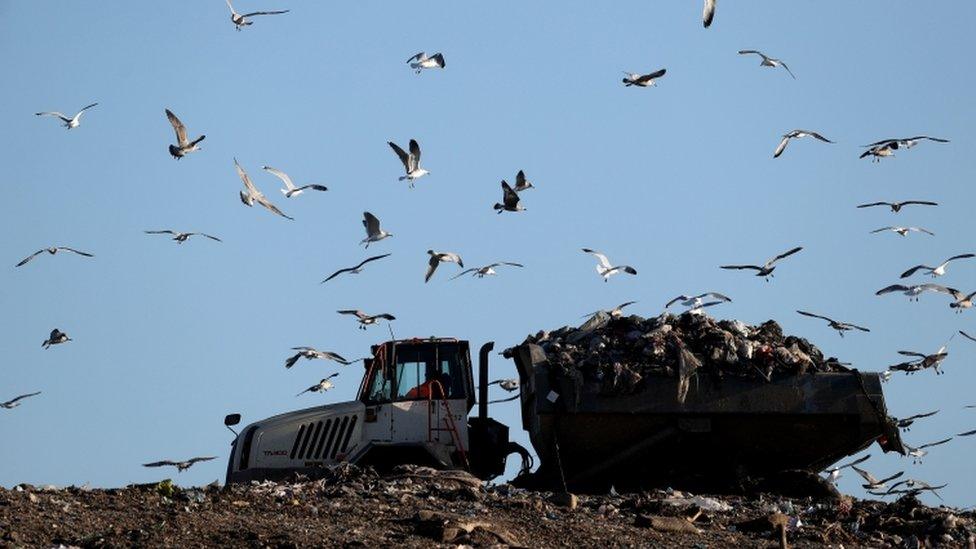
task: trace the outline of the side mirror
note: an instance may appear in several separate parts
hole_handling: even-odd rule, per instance
[[[231,427],[240,423],[241,419],[241,414],[237,413],[225,415],[224,423],[227,428],[233,433],[235,434],[235,438],[240,435]]]

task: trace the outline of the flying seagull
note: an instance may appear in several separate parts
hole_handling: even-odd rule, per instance
[[[176,467],[179,473],[191,467],[196,463],[216,459],[216,456],[208,456],[204,457],[195,457],[185,461],[175,461],[166,460],[142,464],[145,467],[153,467],[172,466]]]
[[[299,352],[288,358],[285,362],[286,369],[295,365],[300,358],[305,358],[309,360],[319,359],[326,360],[331,360],[339,363],[343,365],[348,365],[352,363],[336,353],[328,351],[320,351],[311,347],[302,346],[291,348]]]
[[[641,87],[647,87],[656,86],[656,80],[666,74],[666,68],[661,69],[647,74],[632,73],[624,71],[625,76],[622,80],[626,87],[634,86]]]
[[[334,383],[330,380],[338,375],[338,373],[334,373],[324,378],[318,383],[306,389],[300,393],[296,395],[296,397],[308,392],[324,392],[334,388]]]
[[[871,231],[870,234],[873,234],[888,231],[894,232],[902,236],[907,236],[911,232],[916,232],[923,233],[934,236],[934,233],[924,228],[918,227],[887,226]]]
[[[917,265],[907,270],[901,274],[900,278],[906,278],[911,276],[920,270],[926,270],[933,277],[943,276],[949,262],[956,260],[976,257],[976,254],[970,253],[966,253],[950,257],[935,267],[931,267],[926,265]]]
[[[513,392],[519,388],[519,380],[515,379],[497,379],[487,384],[490,385],[497,385],[504,390],[508,392]]]
[[[275,15],[287,13],[290,11],[288,10],[266,11],[259,11],[242,14],[236,12],[230,0],[226,0],[226,2],[231,11],[231,20],[235,26],[236,30],[239,31],[245,26],[249,26],[253,24],[253,22],[246,19],[254,16]]]
[[[906,205],[917,205],[938,206],[937,202],[914,200],[907,200],[909,201],[895,202],[886,202],[882,201],[858,205],[857,208],[865,208],[879,206],[889,206],[892,212],[897,213]]]
[[[462,268],[464,267],[462,259],[458,254],[447,252],[436,252],[432,250],[427,250],[427,254],[431,256],[428,262],[428,268],[425,275],[425,283],[429,281],[432,276],[441,262],[451,262],[455,263]]]
[[[707,305],[702,301],[706,298],[713,298],[717,300],[714,304],[725,302],[731,302],[732,299],[722,294],[715,292],[707,292],[692,296],[682,294],[669,301],[665,306],[666,309],[676,303],[679,303],[683,306],[695,309],[711,305]]]
[[[377,323],[381,319],[391,321],[396,319],[393,315],[386,313],[375,315],[368,315],[360,310],[338,310],[339,314],[351,315],[355,316],[360,324],[359,329],[365,330],[366,326]]]
[[[192,141],[188,140],[186,128],[177,116],[169,109],[165,109],[165,113],[175,132],[177,140],[177,145],[169,145],[169,152],[175,159],[179,159],[192,152],[200,150],[199,143],[204,140],[206,136],[202,135]]]
[[[474,273],[473,276],[480,278],[497,274],[494,268],[501,266],[506,265],[504,266],[525,267],[522,264],[510,262],[497,262],[485,266],[467,269],[456,275],[450,279],[453,280],[469,273]]]
[[[494,204],[493,208],[500,214],[504,211],[517,212],[526,210],[520,203],[520,198],[517,192],[504,180],[502,180],[501,185],[503,192],[503,202]]]
[[[51,255],[55,255],[60,251],[68,251],[86,257],[94,257],[92,254],[74,249],[69,247],[61,246],[57,246],[55,247],[50,247],[36,251],[19,262],[15,267],[20,267],[28,263],[35,257],[45,252]]]
[[[911,357],[916,357],[916,360],[890,366],[889,369],[895,371],[904,371],[909,374],[929,368],[933,368],[937,375],[941,375],[943,373],[940,369],[941,364],[948,355],[946,351],[946,346],[942,346],[935,354],[927,354],[910,351],[898,351],[898,354]]]
[[[960,334],[970,340],[976,342],[976,337],[972,336],[965,332],[960,330],[959,333]]]
[[[904,474],[904,470],[895,474],[880,480],[875,477],[869,472],[854,466],[851,468],[856,471],[866,482],[862,487],[869,490],[882,490],[887,488],[886,483],[900,477]]]
[[[894,484],[886,492],[869,491],[870,494],[878,496],[885,496],[895,494],[908,494],[915,496],[924,491],[930,491],[940,499],[942,499],[937,490],[945,488],[948,484],[933,486],[923,481],[915,479],[908,479]],[[899,486],[904,486],[907,488],[902,490],[895,489]]]
[[[976,291],[975,291],[967,295],[960,292],[952,295],[956,300],[948,306],[955,309],[957,313],[961,313],[965,309],[972,308],[974,304],[973,300],[976,295]]]
[[[410,57],[407,61],[406,61],[412,69],[414,69],[416,74],[420,74],[423,69],[443,69],[446,65],[443,55],[440,53],[436,53],[433,55],[428,57],[425,52],[420,52]]]
[[[21,404],[20,400],[31,397],[41,394],[41,392],[39,391],[34,393],[24,394],[16,397],[12,399],[5,402],[0,403],[0,408],[11,409],[20,406]]]
[[[387,143],[395,152],[403,164],[405,169],[405,175],[398,178],[399,181],[410,180],[410,188],[414,187],[415,180],[430,173],[429,171],[420,167],[421,151],[419,145],[415,139],[411,139],[409,143],[409,154],[392,141]]]
[[[533,184],[527,180],[523,170],[519,170],[519,171],[516,175],[516,184],[513,188],[515,192],[521,192],[530,188],[534,188]]]
[[[54,345],[62,344],[73,340],[65,333],[60,331],[59,329],[55,328],[51,332],[48,338],[42,343],[42,347],[46,349]]]
[[[774,152],[774,158],[779,157],[784,151],[791,139],[795,139],[807,137],[812,137],[823,142],[830,143],[834,142],[815,132],[806,130],[796,129],[783,135],[781,140]]]
[[[917,447],[913,447],[905,443],[904,446],[907,451],[907,455],[912,456],[914,464],[920,464],[923,457],[929,453],[926,449],[932,447],[944,444],[952,440],[953,436],[936,442],[924,444]],[[894,488],[897,484],[891,487]]]
[[[702,18],[704,27],[707,28],[710,26],[713,20],[716,6],[716,0],[704,0],[703,13]]]
[[[870,458],[870,454],[868,454],[849,462],[826,470],[827,474],[827,478],[829,482],[834,483],[841,477],[840,471],[845,468],[852,467],[861,463]]]
[[[928,413],[917,414],[904,418],[895,418],[897,427],[901,428],[905,431],[909,431],[911,426],[916,420],[933,416],[939,412],[939,409]]]
[[[888,286],[877,291],[875,295],[881,296],[889,293],[900,292],[904,295],[908,296],[912,301],[919,301],[921,294],[928,291],[947,294],[954,297],[959,294],[959,291],[953,288],[931,283],[909,286],[898,284]]]
[[[276,176],[282,181],[286,188],[280,190],[285,197],[288,198],[302,194],[305,190],[310,189],[318,191],[325,191],[329,190],[326,186],[317,184],[307,184],[300,187],[296,187],[289,176],[286,173],[269,166],[262,166],[262,169]]]
[[[737,53],[741,55],[756,54],[762,58],[760,66],[773,67],[783,67],[795,80],[795,76],[784,62],[779,59],[770,57],[759,51],[755,50],[741,50]]]
[[[392,254],[387,253],[378,256],[374,256],[366,259],[354,267],[346,268],[338,270],[322,281],[321,284],[328,281],[343,273],[355,274],[359,274],[367,263],[387,257]]]
[[[51,116],[59,118],[65,128],[70,130],[79,126],[82,114],[89,109],[98,105],[98,103],[93,103],[87,106],[86,106],[70,118],[58,111],[47,111],[34,113],[37,116]]]
[[[775,263],[785,258],[802,250],[802,247],[796,247],[770,259],[762,266],[754,265],[731,265],[719,266],[723,269],[734,270],[757,270],[756,276],[764,277],[768,281],[776,267]]]
[[[796,310],[799,314],[810,317],[824,320],[828,322],[829,327],[837,331],[842,338],[844,336],[844,332],[856,329],[865,332],[871,332],[868,328],[844,322],[836,321],[827,317],[799,310]]]
[[[582,316],[585,317],[594,317],[599,314],[603,313],[607,315],[611,318],[620,318],[623,314],[622,310],[626,307],[632,304],[637,303],[637,301],[628,301],[616,306],[612,309],[607,311],[602,310],[593,312],[589,314]]]
[[[386,231],[381,228],[379,219],[369,212],[364,212],[364,218],[362,222],[368,236],[359,243],[366,245],[365,248],[368,248],[369,244],[393,236],[393,234]]]
[[[234,159],[235,168],[245,187],[246,191],[239,191],[240,198],[243,204],[250,207],[256,202],[268,210],[275,214],[293,221],[293,218],[285,214],[267,199],[256,187],[251,180],[249,176],[239,164],[235,157]]]
[[[606,283],[611,276],[622,272],[633,275],[637,274],[636,269],[628,265],[624,265],[612,266],[607,256],[600,252],[589,248],[582,248],[583,252],[593,255],[599,260],[596,266],[596,270]]]
[[[862,159],[869,156],[872,156],[872,162],[880,162],[881,158],[895,156],[892,148],[886,145],[882,145],[880,146],[875,146],[868,149],[858,157]]]
[[[927,136],[917,136],[909,138],[886,139],[863,146],[868,149],[858,157],[861,158],[872,156],[872,160],[876,162],[885,157],[894,156],[894,151],[902,148],[907,149],[913,147],[923,140],[928,140],[941,143],[949,143],[948,139],[935,138]]]
[[[192,236],[197,235],[202,236],[215,241],[222,242],[220,238],[205,233],[189,232],[178,232],[166,229],[168,230],[147,230],[143,233],[150,234],[168,234],[173,235],[172,240],[176,241],[179,245],[188,240]]]

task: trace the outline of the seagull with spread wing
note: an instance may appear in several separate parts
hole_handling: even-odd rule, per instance
[[[456,263],[459,267],[464,268],[463,260],[458,254],[450,252],[436,252],[432,250],[427,250],[427,253],[430,257],[428,261],[428,268],[425,275],[425,283],[428,282],[433,275],[440,263],[445,262],[449,262]]]
[[[65,128],[69,130],[78,127],[80,124],[81,117],[84,113],[86,111],[98,105],[97,102],[84,107],[72,117],[68,117],[63,113],[56,111],[47,111],[34,113],[37,116],[50,116],[59,118]]]
[[[251,180],[249,176],[240,165],[234,157],[234,164],[237,172],[245,187],[245,191],[239,191],[241,202],[250,208],[255,202],[277,215],[293,221],[293,218],[285,214],[267,199],[256,187]]]
[[[237,31],[241,31],[243,27],[252,25],[252,22],[247,19],[255,16],[260,16],[284,14],[289,12],[289,10],[263,11],[258,11],[242,14],[237,13],[231,3],[231,0],[226,0],[226,2],[231,11],[231,19]]]
[[[61,246],[57,246],[53,247],[50,247],[39,250],[28,256],[15,265],[15,267],[20,267],[26,264],[39,255],[45,252],[51,255],[54,255],[61,251],[71,252],[86,257],[94,257],[92,254],[74,249],[69,247]]]
[[[406,61],[410,68],[414,69],[416,74],[420,74],[425,69],[443,69],[446,65],[444,57],[441,53],[436,53],[428,57],[425,52],[422,51],[412,56]]]
[[[856,471],[866,482],[862,487],[869,490],[882,490],[888,487],[885,483],[900,477],[904,474],[904,471],[899,472],[883,479],[876,479],[870,472],[852,465],[852,469]]]
[[[498,262],[483,266],[467,269],[452,277],[451,280],[453,280],[469,273],[473,273],[472,277],[483,278],[486,276],[492,276],[497,274],[495,270],[496,267],[505,266],[512,266],[521,268],[525,266],[519,263],[507,262]]]
[[[870,454],[868,454],[849,462],[826,470],[827,476],[827,480],[832,483],[835,483],[842,476],[840,472],[842,470],[849,467],[853,467],[865,461],[871,457]]]
[[[181,473],[192,466],[196,463],[216,459],[216,456],[208,456],[204,457],[195,457],[185,461],[174,461],[166,460],[142,464],[145,467],[152,467],[173,466],[177,468],[178,473]]]
[[[936,442],[924,444],[917,447],[913,447],[904,443],[904,447],[907,452],[907,455],[912,457],[915,464],[921,464],[923,457],[929,453],[926,449],[947,443],[952,440],[953,436]],[[896,486],[892,486],[893,489]]]
[[[930,201],[912,200],[906,200],[908,201],[894,202],[890,202],[882,201],[863,204],[857,206],[857,208],[866,208],[880,206],[886,206],[890,207],[891,211],[895,213],[899,212],[905,205],[915,205],[938,206],[938,203]]]
[[[956,313],[961,313],[962,311],[973,307],[974,303],[973,299],[976,298],[976,291],[969,294],[964,294],[960,292],[952,295],[956,300],[948,306],[951,308],[956,309]]]
[[[764,277],[767,282],[774,275],[772,274],[776,267],[777,262],[802,250],[802,247],[796,247],[766,261],[762,266],[756,265],[728,265],[720,266],[720,268],[730,270],[753,270],[757,271],[755,276]]]
[[[898,351],[898,354],[911,357],[915,357],[915,360],[910,361],[890,366],[888,369],[894,371],[903,371],[909,374],[929,368],[933,368],[937,375],[941,375],[943,373],[940,368],[941,364],[948,355],[944,344],[935,354],[927,354],[910,351]]]
[[[928,140],[940,143],[949,143],[948,139],[935,138],[927,136],[917,136],[909,138],[886,139],[864,146],[868,149],[858,157],[863,158],[871,156],[873,162],[879,162],[881,158],[894,156],[894,151],[902,148],[907,149],[912,147],[924,140]]]
[[[393,315],[386,313],[375,315],[368,315],[360,310],[338,310],[336,313],[355,316],[360,324],[359,329],[365,330],[368,325],[376,324],[381,319],[389,321],[396,320]]]
[[[420,167],[421,151],[418,143],[415,139],[411,139],[409,143],[409,154],[392,141],[387,143],[394,151],[403,164],[405,171],[405,175],[398,178],[399,181],[407,180],[411,181],[409,185],[413,189],[415,180],[431,173],[427,170]]]
[[[205,233],[191,232],[179,232],[167,229],[168,230],[147,230],[143,233],[150,234],[166,234],[173,235],[172,240],[176,241],[178,244],[182,244],[192,236],[199,235],[218,242],[223,242],[220,238]]]
[[[301,357],[310,360],[318,359],[327,360],[331,360],[343,365],[348,365],[352,363],[340,355],[330,351],[321,351],[311,347],[301,346],[291,348],[299,352],[288,358],[285,362],[286,369],[293,367]]]
[[[904,418],[895,418],[897,427],[898,427],[905,431],[909,431],[911,426],[916,420],[933,416],[939,412],[939,409],[931,412],[925,413],[917,414]]]
[[[54,345],[62,344],[72,340],[67,334],[56,328],[50,332],[49,336],[46,340],[42,342],[42,347],[47,349]]]
[[[819,133],[811,131],[799,129],[795,129],[782,136],[782,140],[775,149],[773,157],[778,158],[783,153],[791,139],[797,139],[807,137],[812,137],[822,142],[829,143],[835,143],[819,134]]]
[[[527,180],[523,170],[519,170],[516,175],[516,183],[513,189],[516,192],[521,192],[530,188],[534,188],[534,186],[531,182]]]
[[[622,80],[626,87],[634,86],[641,87],[649,87],[656,86],[656,80],[665,75],[667,70],[663,67],[662,69],[646,74],[632,73],[624,71],[625,76]]]
[[[334,388],[334,383],[330,380],[336,377],[339,373],[334,373],[324,378],[318,383],[308,388],[296,395],[296,397],[300,396],[308,392],[324,392]]]
[[[612,318],[620,318],[623,314],[623,309],[628,306],[637,303],[637,301],[629,301],[621,304],[617,306],[610,310],[603,310],[595,311],[586,315],[583,315],[582,318],[590,317],[591,318],[595,317],[596,315],[605,314]]]
[[[760,66],[771,67],[783,67],[795,80],[795,76],[786,64],[782,60],[770,57],[757,50],[740,50],[737,54],[744,55],[754,54],[761,57],[761,61]]]
[[[693,310],[726,302],[732,302],[732,299],[720,293],[714,292],[707,292],[692,296],[683,294],[676,297],[671,300],[665,305],[665,309],[670,308],[673,304],[678,303]],[[704,301],[707,298],[712,298],[718,301],[705,303]]]
[[[165,113],[174,130],[177,140],[177,145],[169,144],[169,153],[177,160],[190,153],[201,150],[199,143],[205,139],[206,135],[201,135],[191,142],[188,138],[186,128],[179,118],[171,111],[167,108]]]
[[[361,273],[365,265],[371,262],[390,256],[390,253],[380,255],[371,257],[364,260],[355,266],[338,270],[319,283],[324,283],[344,273],[355,274]]]
[[[815,314],[804,311],[798,310],[796,312],[802,315],[827,321],[830,328],[836,330],[841,337],[844,337],[844,331],[859,330],[865,332],[869,332],[871,331],[867,328],[849,323],[834,320],[825,316]]]
[[[953,288],[931,283],[909,286],[898,284],[894,284],[878,290],[875,295],[879,296],[891,293],[901,293],[909,297],[910,301],[919,301],[921,294],[928,292],[944,293],[955,298],[960,292]]]
[[[951,261],[976,257],[976,254],[970,253],[966,253],[953,256],[934,267],[928,266],[923,264],[917,265],[907,270],[901,274],[900,278],[906,278],[911,276],[917,272],[917,271],[924,270],[933,277],[943,276],[945,274],[946,268]]]
[[[279,178],[286,187],[280,190],[287,199],[302,194],[305,190],[310,189],[318,191],[325,191],[329,190],[326,186],[318,184],[307,184],[297,187],[286,173],[282,171],[269,166],[262,166],[262,169]]]
[[[367,234],[366,238],[361,241],[360,244],[364,244],[365,248],[368,248],[370,243],[377,242],[393,235],[393,234],[386,231],[381,228],[379,219],[369,212],[364,212],[364,218],[362,222]]]
[[[628,265],[612,265],[607,256],[596,250],[588,248],[582,248],[583,252],[590,254],[597,258],[598,262],[596,269],[597,273],[603,278],[604,282],[608,282],[609,278],[614,275],[620,273],[624,273],[632,275],[637,275],[636,269]]]
[[[0,403],[0,408],[8,409],[12,409],[21,405],[21,400],[41,394],[39,390],[38,392],[31,393],[20,395],[12,399],[5,402]]]
[[[501,185],[503,192],[503,202],[494,204],[493,208],[500,214],[504,211],[514,212],[525,211],[525,209],[521,204],[519,195],[505,180],[501,180]]]
[[[907,236],[909,233],[914,232],[923,233],[934,237],[934,233],[924,228],[918,227],[887,226],[871,231],[870,234],[874,234],[882,232],[889,231],[896,233],[903,237]]]

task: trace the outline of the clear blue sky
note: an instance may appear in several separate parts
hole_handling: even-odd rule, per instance
[[[388,336],[385,326],[362,332],[338,308],[394,313],[397,336],[453,336],[507,347],[534,331],[575,322],[586,312],[634,299],[636,313],[653,316],[677,293],[716,290],[735,299],[712,313],[756,324],[770,318],[862,369],[879,370],[898,360],[898,349],[933,352],[957,329],[976,331],[975,311],[954,315],[945,296],[925,295],[920,303],[872,295],[907,267],[974,250],[972,31],[976,5],[960,2],[721,2],[712,29],[701,28],[701,2],[567,2],[557,11],[542,3],[435,3],[238,1],[239,11],[291,8],[288,15],[262,18],[236,33],[223,1],[187,2],[0,2],[0,33],[4,82],[0,89],[4,192],[0,213],[2,379],[0,398],[41,389],[44,394],[0,416],[0,485],[22,482],[114,486],[157,479],[164,473],[140,467],[144,461],[212,454],[221,458],[180,475],[183,485],[223,479],[230,436],[221,424],[225,412],[240,411],[248,422],[301,406],[353,398],[361,368],[343,368],[334,392],[295,399],[294,394],[338,368],[320,361],[283,369],[290,346],[310,345],[357,357]],[[943,375],[896,376],[885,388],[890,411],[899,417],[941,408],[904,437],[916,445],[976,427],[973,362],[976,344],[956,337]],[[943,496],[953,505],[972,505],[974,436],[934,449],[921,467],[871,447],[870,470],[950,483]],[[423,284],[427,248],[459,252],[470,266],[502,260],[526,264],[492,279],[448,281],[453,264]],[[369,249],[394,255],[358,276],[317,285],[325,275],[363,259],[361,214],[373,211],[395,236]],[[878,165],[856,158],[865,142],[920,133],[953,139],[949,145],[924,143]],[[408,190],[387,140],[403,143],[418,138],[430,175]],[[526,213],[495,215],[500,181],[523,168],[538,187],[523,194]],[[759,261],[798,244],[806,249],[782,264],[773,283],[717,268],[722,263]],[[206,133],[203,150],[176,163],[166,151],[174,136],[162,112],[169,106],[194,134]],[[262,190],[296,222],[239,203],[235,155]],[[284,169],[298,181],[326,183],[331,190],[285,201],[263,163]],[[601,282],[580,246],[596,247],[641,273]],[[799,307],[871,327],[873,332],[840,338],[823,324],[794,314]],[[779,160],[771,156],[781,134],[796,127],[817,130],[838,143],[794,142]],[[447,70],[414,75],[403,61],[419,50],[444,52]],[[12,266],[25,255],[53,243],[74,246],[98,257],[44,256],[17,270]],[[141,231],[162,228],[210,232],[225,243],[196,240],[182,246]],[[98,100],[79,128],[67,132],[37,110],[74,111]],[[621,70],[645,72],[668,68],[657,89],[623,88]],[[856,210],[861,201],[935,199],[939,208]],[[942,281],[967,291],[976,290],[976,262],[959,262]],[[786,60],[798,79],[735,52],[755,48]],[[869,230],[891,224],[922,225],[938,236],[868,235]],[[57,326],[76,340],[45,351],[38,345]],[[495,406],[493,416],[518,428],[517,405]],[[514,365],[496,357],[496,375],[514,376]],[[841,488],[860,494],[850,473]]]

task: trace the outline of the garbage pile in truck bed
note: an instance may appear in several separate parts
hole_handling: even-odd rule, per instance
[[[169,481],[117,489],[56,488],[22,485],[10,490],[0,487],[0,547],[50,546],[111,547],[152,546],[193,547],[351,547],[368,546],[427,547],[490,546],[543,547],[589,546],[628,547],[766,547],[777,543],[794,547],[971,547],[976,539],[976,518],[971,511],[927,507],[910,495],[891,503],[851,499],[822,500],[756,495],[748,497],[710,496],[665,490],[627,494],[580,496],[521,490],[507,484],[488,486],[464,472],[402,466],[385,478],[370,469],[343,464],[321,480],[180,489]]]
[[[846,366],[833,357],[825,358],[820,350],[804,338],[784,335],[780,326],[771,319],[758,326],[750,326],[738,320],[715,320],[703,314],[685,313],[677,316],[666,313],[657,317],[617,316],[600,311],[579,327],[568,326],[552,331],[541,331],[526,338],[524,343],[540,345],[545,352],[550,366],[580,371],[586,380],[602,381],[604,393],[625,393],[635,390],[644,376],[653,375],[679,376],[684,381],[699,369],[701,374],[770,380],[774,376],[800,374],[813,371],[820,372],[848,371]]]

